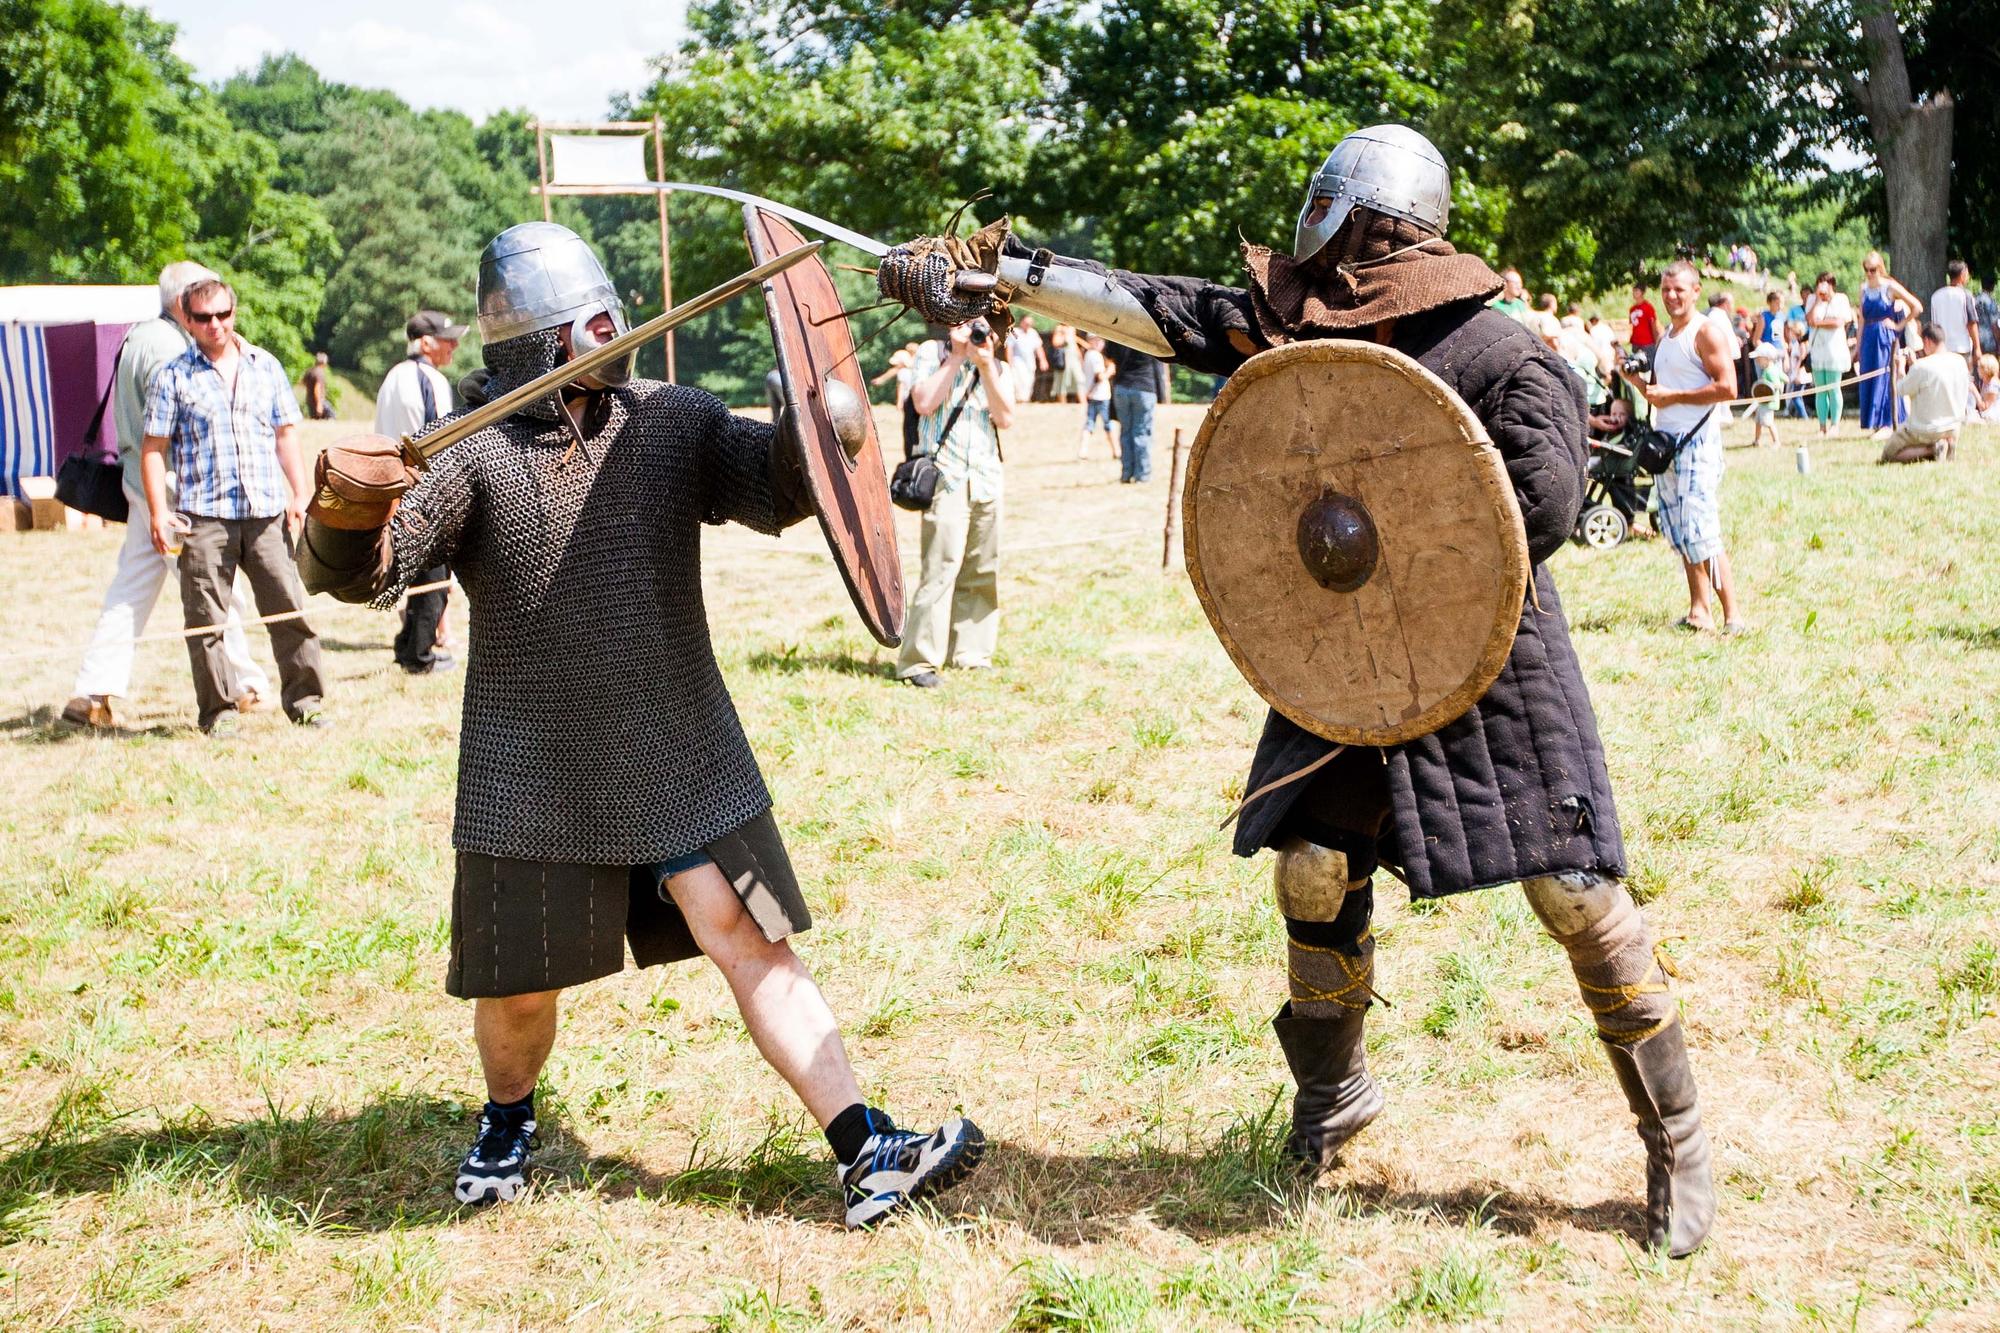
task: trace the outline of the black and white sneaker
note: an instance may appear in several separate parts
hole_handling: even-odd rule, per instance
[[[478,1206],[498,1202],[513,1202],[525,1187],[533,1149],[539,1147],[536,1120],[496,1123],[487,1114],[481,1113],[479,1136],[461,1164],[456,1178],[455,1195],[459,1203]]]
[[[869,1138],[854,1162],[836,1166],[836,1177],[846,1200],[845,1224],[850,1229],[868,1227],[920,1200],[952,1188],[977,1166],[986,1147],[982,1132],[968,1119],[955,1116],[930,1135],[888,1127]]]

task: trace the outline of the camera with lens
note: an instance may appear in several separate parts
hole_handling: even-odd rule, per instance
[[[1642,353],[1627,353],[1619,358],[1620,369],[1626,374],[1635,375],[1643,375],[1649,372],[1650,368],[1647,357]]]
[[[969,334],[970,342],[975,346],[985,346],[991,337],[991,326],[984,317],[974,318],[970,325]]]

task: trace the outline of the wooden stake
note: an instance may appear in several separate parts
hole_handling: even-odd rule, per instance
[[[1162,571],[1167,572],[1174,567],[1180,527],[1180,496],[1182,485],[1183,451],[1182,429],[1177,427],[1173,432],[1163,548]]]
[[[549,190],[548,162],[544,126],[537,120],[535,127],[540,178],[540,191],[544,208],[544,221],[552,221],[552,202]]]

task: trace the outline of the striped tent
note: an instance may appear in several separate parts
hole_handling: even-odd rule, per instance
[[[158,314],[158,289],[148,286],[37,286],[0,288],[0,490],[21,499],[21,478],[54,475],[65,459],[82,448],[85,431],[113,371],[117,351],[130,325]],[[98,450],[107,457],[117,454],[116,431],[107,412]]]

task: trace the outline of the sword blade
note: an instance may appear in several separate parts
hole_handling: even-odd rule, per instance
[[[653,183],[653,188],[669,192],[683,191],[704,194],[754,205],[878,257],[886,256],[889,247],[869,237],[797,208],[753,194],[717,186],[678,182]]]
[[[826,242],[816,240],[777,256],[564,363],[557,368],[458,418],[415,441],[403,437],[404,450],[421,466],[452,445],[504,419],[530,403],[561,389],[564,385],[631,352],[819,252]]]

